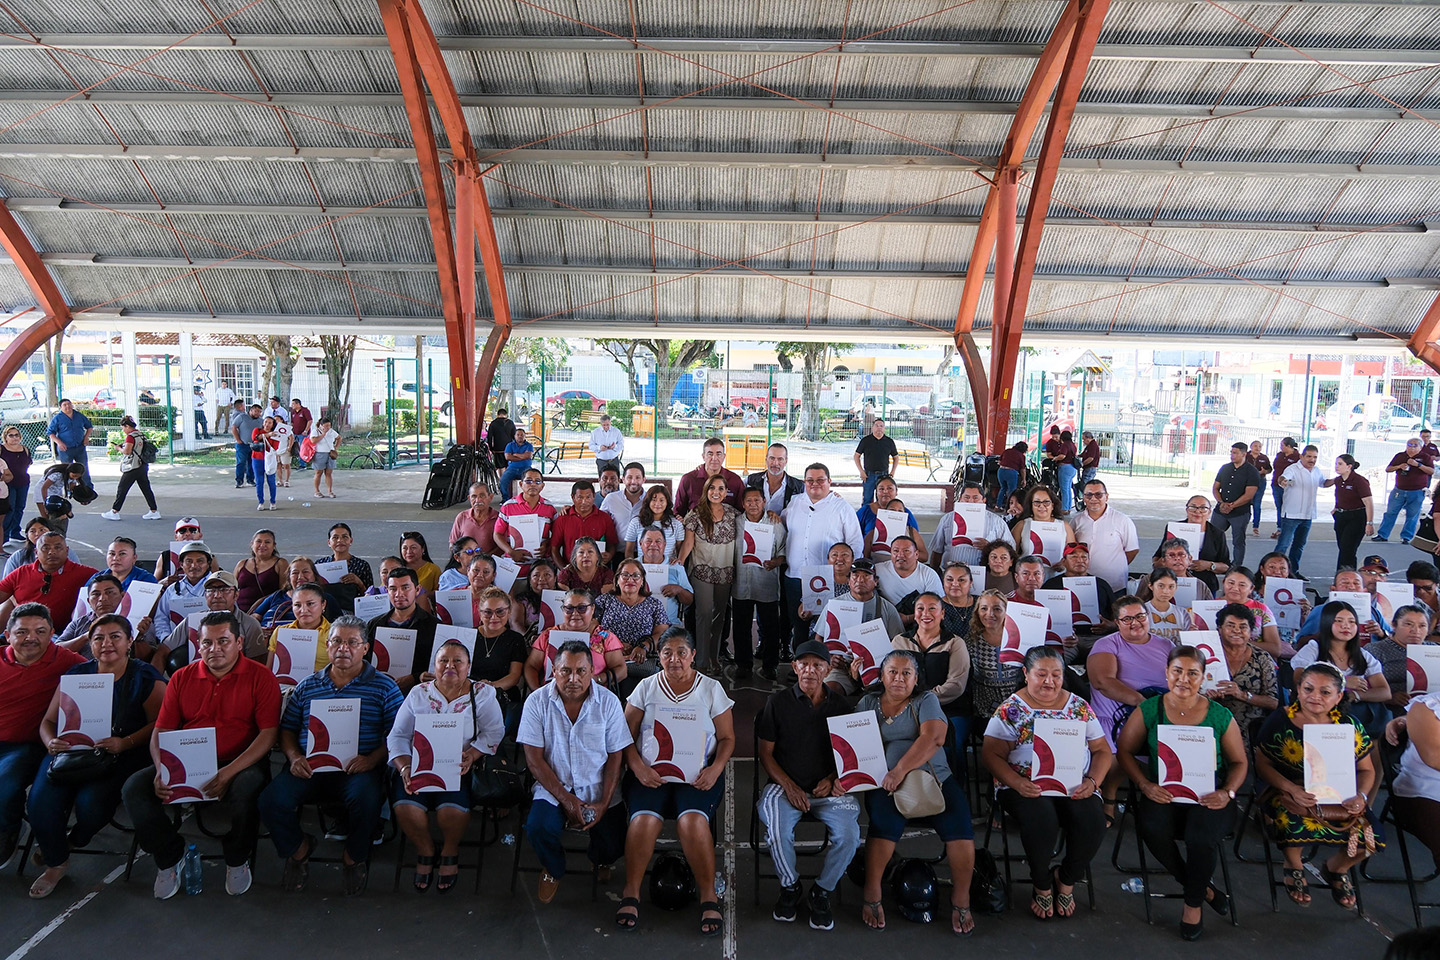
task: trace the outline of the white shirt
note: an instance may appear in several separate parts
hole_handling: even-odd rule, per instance
[[[624,442],[624,438],[620,431],[612,425],[609,429],[597,427],[592,431],[589,441],[589,447],[595,454],[596,458],[601,460],[618,459],[622,457]]]
[[[605,687],[593,682],[575,721],[571,723],[555,683],[549,681],[525,700],[516,738],[518,743],[541,748],[545,759],[565,789],[587,804],[600,798],[604,767],[610,755],[622,751],[633,742],[619,699]],[[537,781],[533,789],[533,797],[560,806],[559,801]],[[617,788],[611,797],[611,807],[622,802],[621,790]]]
[[[236,397],[235,393],[229,386],[221,385],[216,392],[216,404],[220,407],[229,407],[234,404]]]
[[[184,577],[164,590],[158,599],[153,614],[152,632],[156,639],[162,642],[166,640],[176,628],[177,624],[173,623],[170,613],[173,602],[182,597],[205,597],[204,582],[209,579],[208,575],[193,585]]]
[[[328,428],[322,433],[320,429],[320,424],[317,422],[312,425],[310,435],[314,442],[316,453],[332,453],[339,438],[339,434],[332,428]]]
[[[1316,662],[1319,658],[1319,651],[1318,640],[1312,639],[1296,652],[1291,661],[1291,668],[1297,673]],[[1360,652],[1365,664],[1364,676],[1368,678],[1377,675],[1383,674],[1383,667],[1375,657],[1367,650],[1361,648]],[[1349,664],[1335,664],[1347,678],[1354,675]]]
[[[1421,797],[1433,800],[1440,796],[1440,771],[1424,763],[1412,738],[1402,755],[1399,772],[1394,781],[1393,792],[1396,797]],[[1428,709],[1440,717],[1440,693],[1432,693],[1412,699],[1407,710]]]
[[[267,406],[262,413],[262,419],[266,416],[274,417],[279,422],[289,423],[290,419],[290,412],[284,405],[276,407]]]
[[[941,567],[953,561],[974,565],[981,564],[981,550],[970,544],[952,545],[954,531],[954,510],[942,514],[927,547],[932,554],[938,552],[942,554]],[[986,510],[984,539],[988,542],[1002,541],[1014,547],[1014,540],[1003,518],[992,511]]]
[[[670,694],[667,680],[663,671],[642,679],[627,700],[628,705],[634,706],[644,714],[640,729],[640,753],[647,763],[653,763],[658,757],[654,728],[656,707],[668,703],[680,703],[697,708],[698,719],[705,732],[705,763],[712,763],[717,743],[714,724],[715,717],[731,709],[735,703],[728,696],[720,682],[701,673],[697,673],[692,688],[677,699]]]
[[[863,556],[863,538],[856,513],[841,495],[833,491],[815,504],[807,494],[795,495],[782,515],[788,534],[787,555],[787,576],[798,580],[806,566],[827,565],[829,548],[840,541],[850,545],[856,558]]]
[[[623,488],[606,496],[601,504],[601,509],[612,517],[618,535],[623,536],[628,529],[630,522],[637,517],[644,501],[644,489],[634,503],[631,503]]]
[[[474,684],[474,706],[472,714],[471,696],[468,690],[453,701],[446,700],[431,680],[414,686],[398,708],[392,728],[386,740],[390,758],[412,755],[416,717],[421,715],[450,714],[460,715],[463,743],[474,747],[483,754],[494,755],[504,734],[504,719],[493,687],[478,683]]]
[[[1318,515],[1317,497],[1319,488],[1326,477],[1318,466],[1307,470],[1299,461],[1288,467],[1281,476],[1289,483],[1283,490],[1281,514],[1285,519],[1314,520]]]
[[[938,574],[931,568],[920,563],[909,576],[903,577],[896,571],[893,560],[876,565],[879,593],[892,603],[898,604],[902,599],[914,592],[932,591],[943,596],[943,584]]]
[[[780,515],[785,508],[785,496],[787,475],[782,473],[776,482],[767,471],[764,475],[760,489],[767,496],[766,510]],[[772,491],[772,483],[775,484]]]
[[[1071,519],[1076,541],[1089,544],[1090,573],[1107,581],[1118,596],[1126,590],[1129,571],[1128,551],[1139,551],[1138,535],[1133,521],[1114,507],[1109,505],[1099,518],[1092,518],[1087,511],[1081,510]]]

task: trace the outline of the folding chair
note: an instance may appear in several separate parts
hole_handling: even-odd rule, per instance
[[[997,798],[992,806],[998,814],[1002,851],[999,858],[1002,864],[1007,888],[1015,881],[1012,877],[1012,862],[1026,860],[1023,852],[1011,854],[1008,830],[1008,814],[1004,806]],[[1092,912],[1095,908],[1095,893],[1091,865],[1087,863],[1082,881],[1086,887],[1088,906]],[[988,821],[983,846],[988,849],[993,833],[993,817]],[[1058,839],[1052,858],[1059,857],[1064,848],[1064,838],[1063,833]],[[1033,877],[1024,877],[1017,880],[1021,885],[1033,884]]]
[[[1154,924],[1152,899],[1162,899],[1166,900],[1183,899],[1183,893],[1157,893],[1151,891],[1150,872],[1146,859],[1145,842],[1138,825],[1137,813],[1136,842],[1138,857],[1138,872],[1141,878],[1147,924]],[[1225,841],[1230,838],[1228,834],[1216,842],[1217,858],[1223,880],[1223,892],[1229,899],[1230,905],[1229,918],[1232,926],[1238,927],[1238,898],[1229,872],[1225,849]],[[1132,782],[1129,789],[1126,811],[1137,808],[1140,794]],[[1119,836],[1112,861],[1118,858]]]

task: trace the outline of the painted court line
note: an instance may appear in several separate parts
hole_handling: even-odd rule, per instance
[[[101,885],[73,903],[8,955],[7,960],[22,960],[28,953],[62,926],[66,921],[99,895],[103,889],[124,873],[125,866],[121,864],[105,877]]]
[[[726,889],[722,902],[724,925],[722,955],[725,960],[735,960],[737,953],[737,911],[738,894],[736,886],[735,803],[735,762],[733,757],[727,764],[724,801],[725,813],[722,844],[724,877]]]

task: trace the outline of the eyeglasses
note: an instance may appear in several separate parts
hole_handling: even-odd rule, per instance
[[[1200,504],[1201,505],[1190,504],[1186,504],[1186,510],[1192,512],[1207,512],[1211,509],[1208,505]]]
[[[1108,495],[1104,492],[1087,492],[1082,495],[1084,500],[1099,500],[1103,499]]]
[[[360,649],[366,646],[366,642],[363,638],[351,639],[339,639],[332,637],[327,640],[327,646],[348,649]]]
[[[223,585],[221,586],[211,587],[207,586],[203,591],[207,594],[222,594],[228,592],[234,591],[237,589],[235,588]]]
[[[411,539],[418,540],[422,537],[421,533],[417,531],[402,532],[401,539],[402,541]]]
[[[503,618],[508,616],[508,610],[502,609],[497,610],[483,609],[478,613],[482,618],[491,619]]]
[[[567,614],[578,614],[590,609],[594,604],[582,604],[580,605],[562,605],[562,610]]]
[[[1054,500],[1048,499],[1035,499],[1031,502],[1033,506],[1048,505],[1053,505]]]
[[[524,479],[520,482],[525,485],[540,485],[543,481],[539,479]]]
[[[630,573],[622,573],[617,576],[617,580],[640,581],[645,579],[644,574]]]
[[[1118,617],[1116,623],[1134,625],[1146,622],[1148,621],[1148,614],[1141,614],[1125,617]]]

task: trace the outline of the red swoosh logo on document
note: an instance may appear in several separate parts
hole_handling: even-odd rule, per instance
[[[1199,803],[1200,797],[1192,789],[1179,782],[1183,773],[1183,768],[1180,760],[1168,744],[1157,742],[1157,754],[1164,771],[1164,780],[1173,782],[1162,782],[1161,786],[1174,797],[1184,799],[1189,799]]]
[[[1001,664],[1020,664],[1024,662],[1024,656],[1020,651],[1020,631],[1015,621],[1007,615],[1005,626],[1005,635],[997,658]]]
[[[276,642],[274,667],[277,681],[283,683],[297,684],[296,680],[292,675],[292,656],[283,642]]]
[[[169,802],[188,799],[195,800],[202,800],[206,799],[199,788],[180,783],[187,778],[183,762],[171,752],[161,749],[159,753],[162,766],[165,772],[164,782],[171,787],[172,794]]]
[[[838,780],[843,789],[847,791],[860,786],[880,786],[871,776],[855,769],[858,763],[858,759],[855,754],[853,748],[848,742],[832,732],[830,736],[832,747],[841,759],[842,770]]]
[[[743,534],[744,542],[744,554],[742,559],[742,563],[759,565],[761,562],[756,555],[756,549],[753,537],[748,531]]]
[[[93,746],[94,742],[92,738],[80,732],[81,714],[78,705],[70,695],[60,692],[58,708],[60,720],[59,738],[71,744],[78,746]]]
[[[1422,666],[1414,661],[1407,661],[1406,668],[1410,682],[1412,694],[1428,693],[1428,677]]]
[[[444,789],[446,785],[444,778],[433,772],[434,760],[434,751],[428,740],[422,733],[416,732],[413,736],[413,746],[415,753],[415,770],[410,779],[410,785],[417,792],[423,787],[436,787]]]

